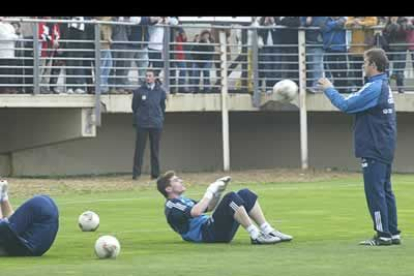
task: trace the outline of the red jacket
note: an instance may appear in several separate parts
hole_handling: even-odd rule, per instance
[[[58,41],[60,38],[60,34],[59,25],[56,23],[48,23],[40,22],[38,26],[38,35],[39,41],[41,44],[41,57],[46,57],[51,56],[53,52],[49,49],[53,49],[53,45],[54,41]]]
[[[184,35],[180,34],[179,34],[176,39],[177,44],[176,44],[175,48],[176,54],[176,59],[179,60],[185,60],[184,45],[181,43],[185,42],[183,43],[187,42],[187,39],[182,36]]]

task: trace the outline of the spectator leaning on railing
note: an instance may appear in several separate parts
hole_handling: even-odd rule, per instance
[[[411,56],[412,64],[413,69],[414,67],[414,17],[407,17],[406,36],[406,42],[408,45],[408,49]]]
[[[185,32],[182,27],[178,27],[172,34],[174,34],[173,41],[175,43],[172,48],[174,53],[170,54],[170,58],[174,59],[175,61],[171,62],[170,79],[170,90],[172,93],[176,92],[180,92],[189,93],[189,88],[185,85],[186,83],[187,68],[185,43],[187,43],[187,37]],[[176,73],[178,73],[178,85],[176,88],[176,77]],[[176,70],[173,69],[176,68]]]
[[[408,48],[406,44],[406,40],[407,20],[405,17],[389,17],[385,26],[384,34],[387,38],[389,46],[389,55],[393,65],[392,73],[391,78],[396,78],[397,88],[399,93],[404,93],[404,72],[406,61],[406,53]]]
[[[155,25],[149,27],[149,31],[150,37],[148,47],[150,65],[153,69],[157,78],[158,78],[160,73],[164,66],[164,61],[162,56],[165,27],[160,25],[167,25],[174,26],[178,25],[178,19],[175,17],[161,17],[160,21]]]
[[[364,51],[373,46],[366,43],[373,40],[374,31],[371,27],[377,25],[378,21],[377,17],[348,17],[345,26],[352,29],[352,38],[351,45],[349,51],[350,55],[349,56],[352,81],[353,86],[352,91],[355,92],[362,86],[363,82],[362,70],[363,60],[363,55]]]
[[[275,20],[276,25],[281,26],[290,27],[288,28],[281,28],[276,30],[276,37],[279,39],[273,43],[281,45],[279,52],[281,53],[281,63],[279,67],[279,78],[286,79],[284,78],[292,79],[296,81],[299,77],[298,72],[298,29],[297,29],[300,25],[300,17],[276,17]]]
[[[68,52],[67,55],[68,59],[66,64],[67,64],[67,92],[69,94],[75,93],[80,94],[86,94],[85,87],[84,87],[86,82],[85,75],[85,70],[82,68],[83,64],[84,53],[81,50],[85,47],[84,43],[78,41],[84,41],[86,37],[84,18],[82,15],[78,17],[71,17],[72,22],[68,24],[68,29],[67,38],[69,41],[67,44],[67,48]]]
[[[327,77],[331,78],[334,84],[338,89],[339,93],[346,93],[348,84],[347,77],[347,70],[346,39],[346,31],[344,27],[346,19],[345,17],[328,17],[325,21],[321,28],[323,39],[323,48],[325,52],[324,56],[327,73]]]
[[[130,55],[127,51],[129,48],[128,44],[124,42],[128,42],[128,34],[130,26],[124,25],[113,25],[112,32],[112,41],[111,48],[113,60],[113,66],[110,75],[109,81],[111,88],[109,93],[127,93],[126,89],[128,84],[128,74],[129,70],[127,69],[131,63],[129,59]],[[129,21],[129,18],[121,17],[115,17],[114,21],[122,22]]]
[[[198,93],[200,90],[201,79],[200,75],[202,70],[203,76],[203,93],[211,93],[210,78],[210,71],[212,66],[212,62],[215,49],[212,43],[214,43],[209,30],[203,30],[200,35],[200,39],[199,43],[194,46],[192,50],[194,52],[198,52],[192,54],[194,61],[193,82],[193,92]]]
[[[100,42],[101,54],[101,68],[100,72],[101,76],[101,93],[109,93],[109,79],[110,71],[113,65],[113,62],[110,47],[112,43],[112,25],[108,24],[100,24],[100,36],[101,44]],[[112,17],[96,17],[96,20],[109,22],[112,21]]]
[[[138,68],[138,73],[139,81],[141,84],[145,83],[145,72],[149,65],[148,47],[149,35],[148,26],[158,23],[160,17],[130,17],[129,21],[137,24],[133,26],[129,26],[128,39],[131,42],[135,42],[132,44],[128,44],[129,49],[133,51],[130,55],[133,62],[135,62]]]
[[[53,65],[53,61],[55,57],[58,47],[59,49],[60,32],[59,27],[57,23],[49,22],[40,22],[38,25],[38,33],[40,53],[40,93],[50,93],[49,83]],[[47,16],[42,18],[48,21],[52,18]],[[56,91],[55,88],[51,90]]]
[[[325,22],[328,17],[300,17],[302,27],[317,27],[318,29],[312,29],[306,30],[306,36],[305,40],[306,48],[306,53],[307,71],[309,72],[307,75],[307,80],[308,80],[306,85],[308,88],[307,90],[312,93],[317,93],[318,80],[323,76],[323,46],[322,44],[323,40],[321,32],[319,29]]]
[[[0,17],[0,93],[5,94],[12,94],[17,93],[16,89],[12,87],[14,83],[14,78],[5,75],[10,75],[14,73],[14,70],[9,68],[15,64],[15,41],[18,37],[15,32],[14,27],[10,23],[6,22],[4,17]]]
[[[275,80],[276,74],[275,70],[278,68],[276,66],[281,57],[276,56],[277,50],[275,45],[274,45],[277,40],[276,36],[275,38],[276,33],[274,28],[270,28],[275,26],[275,22],[274,17],[261,17],[259,21],[260,26],[269,28],[260,28],[258,30],[258,38],[260,42],[258,46],[259,48],[258,66],[259,72],[258,71],[259,79],[259,87],[261,88],[265,81],[265,91],[271,90],[276,81]]]

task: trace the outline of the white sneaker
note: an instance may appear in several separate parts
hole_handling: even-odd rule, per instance
[[[271,231],[268,235],[269,235],[273,237],[277,237],[282,241],[290,241],[294,238],[292,236],[288,235],[276,230]]]
[[[4,199],[8,199],[7,192],[8,188],[8,184],[7,180],[3,179],[0,179],[0,202],[4,201],[2,200]]]
[[[83,89],[77,88],[75,91],[76,94],[85,94],[85,91]]]
[[[69,89],[65,92],[68,94],[73,94],[74,93],[73,89]]]
[[[260,233],[260,234],[256,239],[252,239],[251,237],[251,243],[254,244],[258,245],[267,244],[273,244],[281,242],[282,240],[278,237],[273,236],[264,234],[265,233]]]

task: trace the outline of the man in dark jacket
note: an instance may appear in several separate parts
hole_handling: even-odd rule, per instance
[[[133,179],[140,177],[147,137],[149,135],[150,139],[151,159],[151,178],[155,179],[160,175],[159,156],[159,146],[163,125],[166,106],[166,93],[159,85],[155,83],[155,75],[153,70],[147,70],[146,75],[146,83],[133,92],[132,108],[133,112],[134,125],[136,128],[136,142],[133,169]]]
[[[300,27],[300,17],[276,17],[275,20],[276,25],[281,26],[288,27],[286,28],[281,28],[276,31],[275,37],[280,39],[274,43],[281,45],[279,52],[281,53],[281,62],[279,70],[281,79],[292,79],[297,81],[298,77],[299,77],[298,72],[298,27]]]
[[[377,233],[374,238],[359,243],[363,245],[373,246],[390,245],[397,245],[401,243],[397,220],[397,210],[395,197],[392,190],[391,180],[392,166],[396,143],[396,118],[393,95],[389,85],[388,78],[385,72],[388,62],[387,57],[383,49],[375,48],[365,52],[363,68],[368,81],[359,91],[351,94],[346,98],[337,92],[329,80],[321,78],[319,81],[326,95],[335,107],[346,113],[355,115],[354,138],[355,156],[360,159],[363,172],[365,193],[369,210],[373,221],[374,229]]]
[[[404,72],[406,61],[406,52],[408,48],[406,44],[407,18],[403,17],[389,17],[385,27],[384,34],[388,41],[389,45],[390,55],[390,59],[393,63],[393,72],[392,77],[395,77],[399,94],[400,93],[404,93]]]

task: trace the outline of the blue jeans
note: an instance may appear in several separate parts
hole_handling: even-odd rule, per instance
[[[101,53],[101,92],[103,93],[107,93],[109,89],[109,81],[108,81],[111,69],[113,65],[112,54],[111,56],[111,52],[108,48],[108,50],[102,50]]]
[[[317,87],[318,80],[323,76],[323,48],[322,48],[318,46],[308,46],[306,49],[306,54],[307,68],[310,72],[307,73],[307,87],[310,87],[314,89]]]

